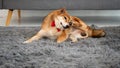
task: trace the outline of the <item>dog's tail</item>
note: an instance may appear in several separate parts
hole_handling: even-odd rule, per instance
[[[105,31],[102,29],[95,29],[94,27],[94,29],[90,27],[88,31],[89,31],[88,34],[89,32],[89,36],[96,38],[103,37],[106,35]]]
[[[92,29],[92,37],[96,38],[103,37],[106,35],[105,31],[102,29]]]

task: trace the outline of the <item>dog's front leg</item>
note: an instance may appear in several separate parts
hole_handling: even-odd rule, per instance
[[[43,37],[45,33],[45,31],[44,30],[40,30],[38,33],[31,38],[26,41],[22,42],[25,43],[31,43],[31,42],[39,39]]]
[[[68,38],[68,36],[65,32],[61,32],[63,33],[59,36],[58,35],[57,42],[58,43],[60,43],[64,41]]]

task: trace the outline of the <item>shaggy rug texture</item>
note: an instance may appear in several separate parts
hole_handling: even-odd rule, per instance
[[[116,27],[102,27],[106,32],[107,33],[105,37],[97,38],[92,38],[80,39],[79,42],[75,43],[71,43],[70,39],[60,44],[57,44],[56,41],[46,38],[40,39],[42,40],[35,41],[29,44],[23,44],[22,42],[34,35],[40,30],[40,27],[0,27],[0,68],[120,68],[120,26]]]

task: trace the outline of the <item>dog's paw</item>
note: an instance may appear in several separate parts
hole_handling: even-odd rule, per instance
[[[75,43],[79,42],[77,41],[79,40],[73,40],[70,42]]]
[[[23,44],[31,43],[29,41],[24,41]]]
[[[61,43],[63,41],[57,41],[57,43]]]

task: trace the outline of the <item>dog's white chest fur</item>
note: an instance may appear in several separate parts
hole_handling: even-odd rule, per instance
[[[51,29],[47,31],[45,35],[47,35],[45,36],[51,39],[55,39],[60,35],[62,31],[57,31],[57,29],[55,28],[51,28]]]

